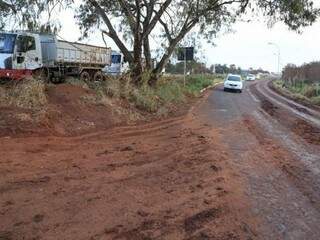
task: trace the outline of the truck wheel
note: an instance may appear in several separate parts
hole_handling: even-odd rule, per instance
[[[91,79],[90,74],[88,72],[84,71],[82,72],[81,72],[80,76],[80,80],[85,82],[89,82]]]
[[[64,82],[64,78],[62,77],[52,77],[51,80],[51,82],[55,84],[62,83]]]
[[[94,81],[96,82],[100,82],[104,80],[104,76],[102,72],[100,71],[99,71],[95,73],[94,76]]]
[[[39,68],[41,69],[37,69],[32,72],[32,77],[36,79],[37,80],[42,81],[46,83],[49,83],[50,81],[50,72],[48,68]]]

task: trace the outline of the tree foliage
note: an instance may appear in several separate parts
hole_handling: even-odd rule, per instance
[[[296,84],[305,82],[310,83],[316,83],[320,84],[320,78],[319,80],[320,72],[320,62],[310,62],[312,63],[308,63],[301,65],[303,66],[297,66],[292,64],[288,64],[283,70],[283,79],[287,84],[292,85],[296,85]]]
[[[46,9],[46,3],[53,7],[57,4],[73,4],[77,7],[75,15],[83,35],[86,38],[91,31],[101,31],[103,35],[107,36],[113,40],[129,62],[132,72],[132,77],[138,84],[141,80],[142,71],[150,72],[150,84],[154,84],[178,44],[192,31],[211,41],[219,31],[232,25],[236,20],[253,11],[260,12],[272,23],[283,21],[291,29],[298,31],[302,28],[313,23],[319,14],[319,9],[315,8],[312,0],[83,0],[80,5],[76,5],[72,0],[30,0],[26,1],[18,0],[0,0],[0,16],[4,19],[10,16],[20,16],[20,22],[25,25],[24,19],[28,19],[28,24]],[[152,65],[150,42],[150,37],[156,37],[160,43],[158,48],[162,50],[162,55],[154,69]]]
[[[0,0],[0,29],[9,29],[28,30],[44,32],[57,32],[59,29],[59,22],[52,21],[53,10],[67,6],[73,2],[73,0]]]

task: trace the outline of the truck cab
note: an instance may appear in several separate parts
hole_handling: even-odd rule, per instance
[[[19,79],[20,76],[31,74],[33,70],[37,69],[42,67],[41,44],[40,41],[39,34],[27,33],[10,33],[0,32],[0,78],[8,78]]]

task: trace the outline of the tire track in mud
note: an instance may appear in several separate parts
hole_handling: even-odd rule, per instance
[[[234,145],[242,145],[247,144],[248,148],[240,153],[238,150],[233,151],[233,158],[231,158],[235,168],[238,168],[244,178],[247,179],[248,194],[251,200],[253,212],[263,218],[265,222],[259,231],[261,239],[312,239],[317,240],[320,235],[320,233],[317,227],[320,222],[320,212],[317,208],[317,203],[311,201],[304,186],[308,188],[308,183],[304,182],[300,182],[298,178],[292,179],[290,175],[285,171],[283,166],[288,163],[293,163],[297,160],[282,147],[279,142],[266,134],[264,130],[253,116],[244,114],[241,123],[235,122],[222,131],[226,138]],[[242,131],[237,134],[235,130],[239,128],[239,124]],[[301,174],[300,177],[305,178]],[[301,165],[299,169],[301,172]],[[318,191],[312,193],[318,193]]]
[[[289,112],[282,108],[282,106],[277,105],[277,101],[271,100],[269,95],[263,95],[264,91],[271,91],[266,89],[269,85],[266,83],[258,83],[258,86],[262,85],[262,88],[257,87],[257,84],[252,86],[252,90],[261,101],[261,108],[263,111],[254,113],[253,116],[260,124],[265,132],[264,134],[256,128],[253,132],[258,139],[269,139],[269,143],[276,142],[274,146],[275,150],[284,148],[277,158],[279,160],[276,163],[279,169],[287,175],[292,182],[309,200],[312,205],[320,212],[320,180],[319,176],[320,172],[320,128],[318,128],[304,119]],[[265,133],[273,138],[273,140],[267,137]],[[286,149],[288,150],[285,155]],[[294,108],[297,110],[300,108]]]
[[[239,183],[235,182],[227,166],[228,156],[217,141],[215,133],[211,131],[211,127],[195,121],[192,115],[183,119],[177,118],[150,124],[122,128],[71,138],[48,137],[44,138],[6,139],[0,149],[4,153],[4,157],[0,162],[6,162],[7,173],[0,176],[0,189],[5,190],[1,193],[0,206],[0,229],[0,237],[9,236],[13,239],[21,238],[56,239],[180,239],[234,239],[255,238],[254,222],[235,209],[246,209],[246,201],[241,198]],[[13,200],[12,205],[4,203]]]
[[[275,125],[271,126],[257,114],[255,113],[253,117],[259,121],[259,126],[262,122],[264,132],[255,127],[251,120],[244,120],[249,130],[257,139],[261,145],[265,146],[270,149],[270,151],[274,152],[274,156],[278,160],[273,163],[279,169],[287,175],[292,182],[309,200],[312,205],[320,212],[320,191],[319,166],[315,166],[313,162],[305,160],[306,158],[303,147],[298,147],[295,143],[291,143],[292,147],[288,147],[287,149],[283,148],[289,146],[283,142],[288,142],[288,138],[282,139],[281,137],[277,139],[275,138],[280,134],[273,131],[271,133],[270,130]],[[307,157],[311,159],[316,158],[320,160],[319,156],[311,155]],[[274,138],[269,138],[266,133],[270,136]]]
[[[284,125],[288,128],[298,136],[303,138],[307,143],[316,145],[320,145],[320,119],[313,117],[307,117],[304,112],[300,112],[300,114],[292,114],[300,111],[295,108],[294,112],[289,112],[291,111],[287,110],[293,107],[287,105],[284,109],[285,103],[279,101],[270,97],[266,92],[270,91],[272,90],[266,90],[266,86],[263,85],[266,83],[255,84],[250,86],[251,90],[261,101],[261,108],[271,116],[279,121],[283,125]],[[319,125],[315,125],[314,123],[319,124]]]
[[[285,102],[290,106],[302,111],[302,112],[307,113],[311,115],[319,118],[320,116],[320,107],[312,104],[309,102],[300,101],[299,99],[294,99],[291,97],[283,93],[273,86],[272,81],[268,81],[264,87],[270,90],[268,92],[273,96]]]

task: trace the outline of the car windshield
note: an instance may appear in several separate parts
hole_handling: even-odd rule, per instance
[[[7,54],[13,53],[14,49],[15,42],[16,38],[16,35],[14,34],[8,34],[0,33],[0,53],[9,53]]]
[[[228,81],[233,81],[240,82],[241,80],[240,76],[237,76],[232,75],[228,76],[228,80],[227,78]]]

